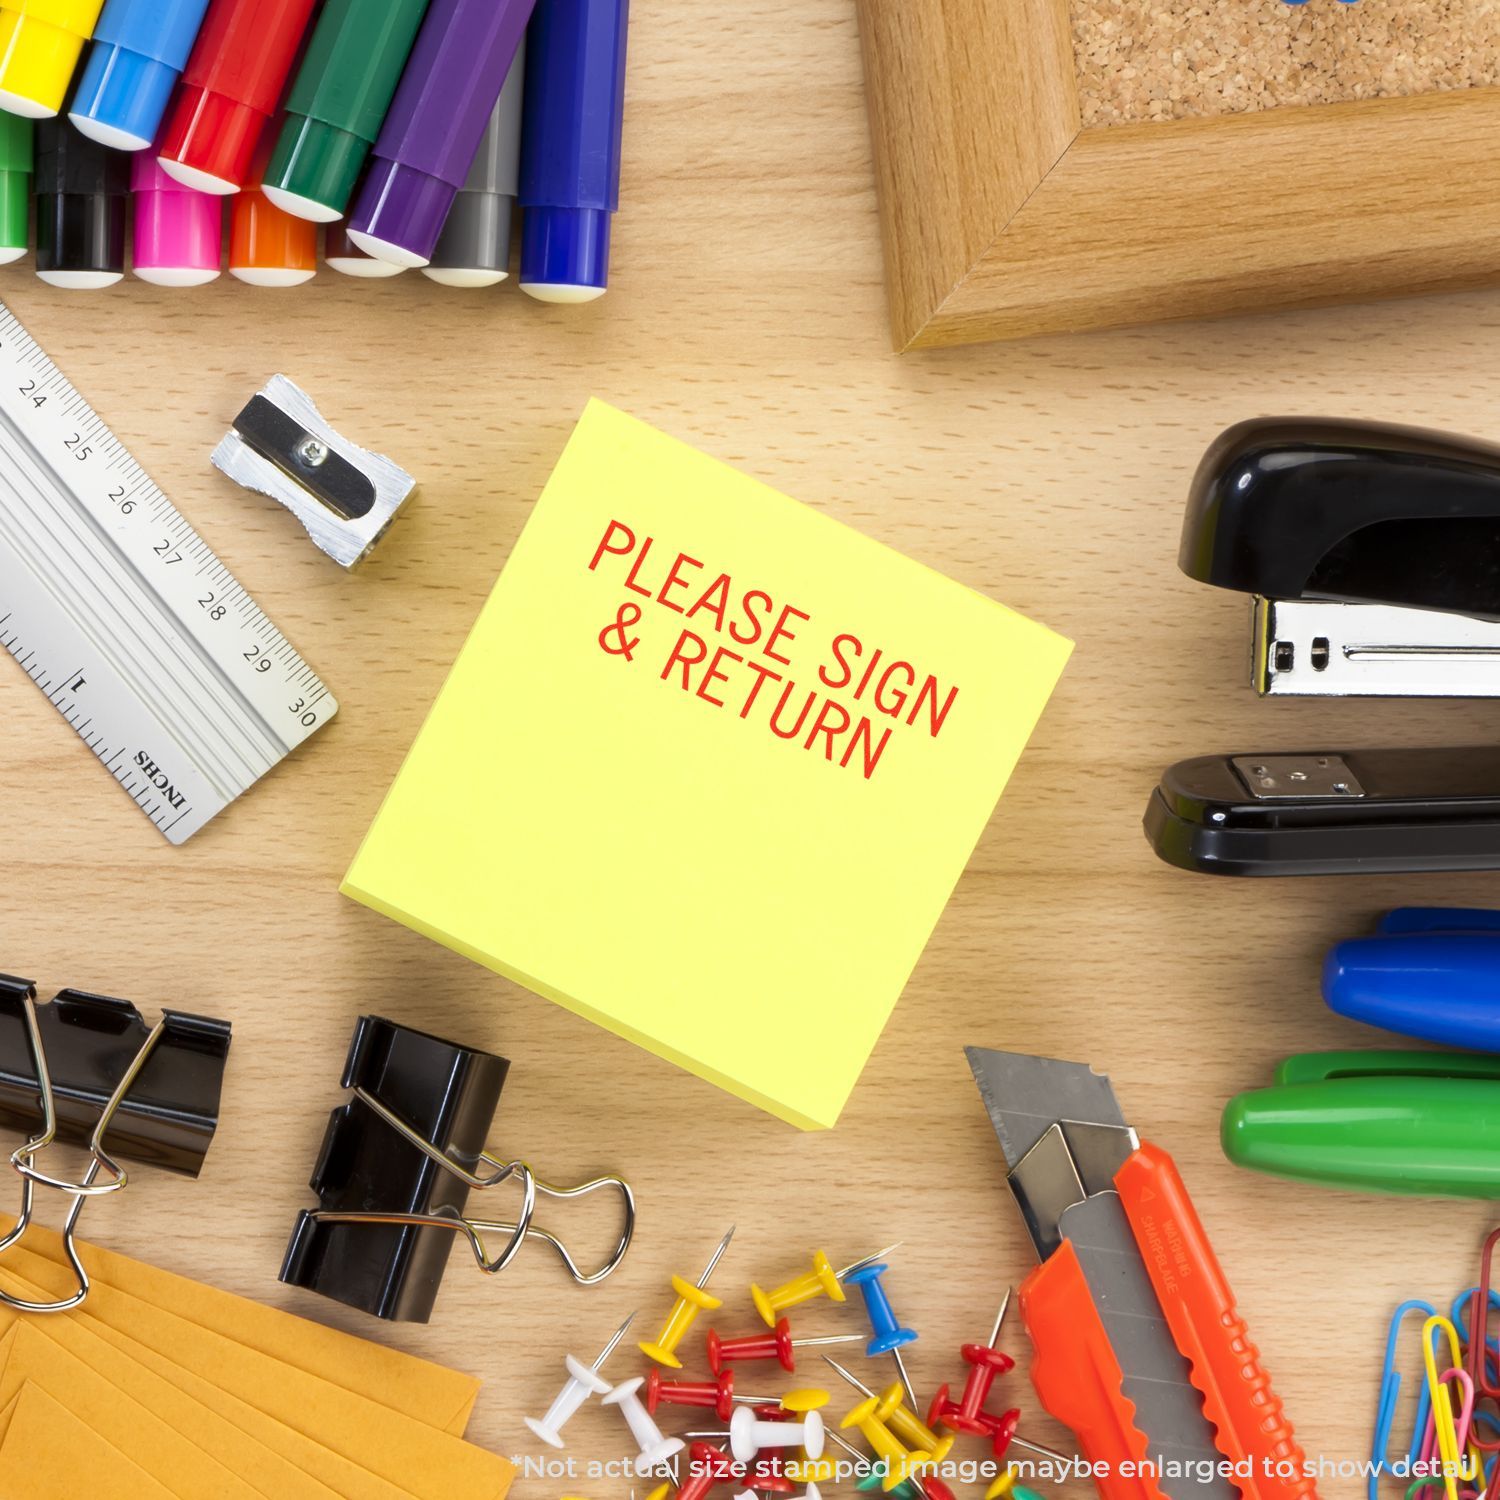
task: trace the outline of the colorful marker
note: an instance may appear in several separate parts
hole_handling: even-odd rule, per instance
[[[317,268],[317,226],[277,208],[257,186],[247,185],[231,205],[229,268],[231,275],[252,286],[285,289],[303,284],[315,276]]]
[[[29,221],[34,152],[34,126],[30,119],[7,113],[0,113],[0,264],[9,264],[25,256],[29,241]]]
[[[333,270],[342,274],[362,279],[384,279],[402,274],[406,268],[370,257],[366,252],[349,240],[346,223],[341,222],[324,226],[324,262]]]
[[[461,288],[491,287],[509,275],[511,230],[517,196],[525,61],[524,43],[515,58],[466,183],[455,200],[425,275],[442,285]]]
[[[318,262],[318,227],[309,221],[286,213],[267,198],[259,184],[274,141],[274,132],[268,131],[255,157],[245,187],[231,204],[229,274],[248,284],[259,287],[278,288],[298,286],[314,278]]]
[[[430,261],[455,198],[465,182],[521,42],[536,0],[433,0],[377,143],[369,172],[350,219],[350,238],[375,257],[408,266],[424,266]]]
[[[428,0],[328,0],[285,106],[288,117],[277,142],[263,186],[270,199],[289,213],[319,222],[331,222],[343,217],[388,110],[427,9]]]
[[[523,211],[520,285],[530,296],[555,304],[593,301],[607,289],[612,215],[618,207],[629,0],[539,0],[529,38],[520,197]]]
[[[38,277],[50,285],[68,289],[98,289],[118,283],[124,274],[131,157],[84,136],[64,117],[54,116],[37,123],[35,169],[37,236],[36,266]]]
[[[238,192],[246,182],[261,137],[277,109],[316,0],[212,0],[187,65],[175,105],[170,112],[159,158],[165,170],[187,186],[222,195]]]
[[[103,0],[4,0],[0,5],[0,109],[34,119],[50,118],[58,113],[66,96],[84,46],[97,22]]]
[[[109,146],[129,151],[145,151],[155,140],[202,23],[209,0],[108,0],[98,22],[84,72],[72,104],[71,118],[83,133]]]
[[[151,152],[138,152],[131,156],[131,181],[134,203],[133,270],[140,279],[163,287],[192,287],[209,283],[219,276],[222,250],[223,199],[191,189],[165,174]]]

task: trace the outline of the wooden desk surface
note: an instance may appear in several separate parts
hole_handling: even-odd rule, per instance
[[[515,293],[455,295],[412,276],[367,286],[326,274],[305,291],[158,292],[135,281],[103,295],[59,295],[15,269],[0,293],[342,699],[335,723],[183,850],[168,849],[10,662],[0,663],[8,764],[0,796],[8,866],[0,968],[232,1018],[236,1031],[221,1133],[199,1184],[148,1172],[85,1218],[90,1239],[482,1374],[487,1383],[472,1433],[503,1452],[535,1453],[518,1419],[551,1400],[567,1350],[590,1354],[631,1307],[654,1333],[672,1272],[693,1274],[731,1221],[740,1233],[714,1284],[728,1331],[752,1326],[745,1284],[797,1272],[815,1245],[847,1260],[902,1238],[890,1291],[924,1336],[910,1362],[922,1395],[962,1374],[956,1345],[986,1331],[1002,1290],[1030,1267],[998,1152],[960,1052],[968,1041],[1091,1060],[1110,1071],[1134,1123],[1176,1154],[1308,1450],[1342,1460],[1366,1451],[1384,1317],[1403,1294],[1446,1298],[1476,1272],[1484,1206],[1374,1201],[1276,1184],[1228,1168],[1216,1143],[1220,1106],[1289,1051],[1375,1040],[1325,1015],[1315,988],[1323,948],[1393,901],[1495,904],[1500,884],[1481,878],[1244,883],[1188,877],[1156,863],[1138,823],[1161,767],[1189,753],[1327,743],[1454,744],[1493,737],[1497,714],[1485,705],[1258,703],[1244,683],[1245,615],[1238,601],[1181,578],[1174,558],[1186,481],[1205,444],[1227,423],[1260,412],[1329,412],[1495,432],[1500,401],[1500,296],[1477,296],[897,357],[889,351],[855,23],[846,0],[637,0],[615,290],[589,309],[548,310]],[[837,1131],[805,1136],[338,896],[337,884],[586,398],[594,392],[1070,635],[1080,649]],[[512,1057],[497,1146],[562,1182],[613,1167],[632,1179],[642,1207],[637,1247],[603,1288],[577,1291],[542,1247],[490,1282],[456,1252],[431,1326],[383,1326],[275,1281],[357,1014],[375,1010]],[[304,384],[336,425],[420,475],[424,493],[362,574],[347,577],[312,548],[287,514],[214,475],[206,456],[246,396],[278,369]],[[522,1480],[518,1497],[624,1499],[627,1482]],[[594,1411],[577,1422],[579,1458],[619,1452],[615,1427]],[[604,1221],[549,1212],[560,1232],[607,1241]],[[862,1324],[823,1305],[802,1322],[810,1334]],[[1059,1440],[1033,1409],[1026,1429]]]

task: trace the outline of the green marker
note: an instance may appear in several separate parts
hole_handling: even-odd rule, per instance
[[[286,103],[286,118],[264,177],[263,192],[276,206],[297,217],[327,224],[343,217],[360,174],[390,106],[428,6],[428,0],[328,0]]]
[[[8,113],[0,113],[0,264],[9,264],[23,257],[28,250],[28,228],[34,153],[32,120]]]

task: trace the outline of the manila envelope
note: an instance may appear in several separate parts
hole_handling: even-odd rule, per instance
[[[197,1389],[175,1383],[99,1335],[80,1315],[54,1318],[20,1319],[17,1328],[46,1337],[119,1390],[127,1391],[182,1435],[214,1455],[268,1500],[403,1500],[398,1490],[350,1464],[337,1487],[322,1483],[306,1471],[307,1465],[297,1461],[308,1440],[254,1412],[255,1424],[238,1424],[215,1409],[215,1403],[230,1404],[220,1391],[193,1376]],[[271,1441],[262,1442],[256,1434],[255,1423]],[[12,1273],[11,1282],[26,1285]]]
[[[24,1385],[34,1385],[59,1402],[120,1453],[157,1478],[181,1500],[198,1500],[211,1495],[217,1500],[257,1500],[257,1491],[205,1449],[195,1445],[151,1410],[44,1335],[30,1322],[17,1322],[0,1341],[0,1402],[9,1402]]]
[[[82,1242],[77,1245],[91,1277],[147,1302],[172,1309],[186,1319],[459,1437],[465,1429],[482,1383],[477,1378],[117,1254]],[[61,1236],[37,1225],[29,1230],[24,1244],[58,1265],[65,1265]],[[0,1225],[14,1223],[13,1216],[0,1216]]]
[[[515,1474],[514,1466],[502,1458],[395,1411],[362,1394],[337,1386],[236,1341],[231,1333],[204,1328],[167,1309],[136,1299],[102,1282],[95,1283],[81,1316],[122,1335],[134,1345],[129,1352],[144,1363],[152,1350],[353,1463],[371,1467],[418,1500],[449,1500],[456,1492],[480,1500],[502,1500]],[[53,1296],[63,1295],[76,1284],[71,1272],[30,1251],[18,1248],[8,1251],[0,1279],[12,1270]]]
[[[0,1441],[0,1500],[78,1500],[84,1496],[107,1496],[109,1500],[173,1500],[173,1494],[46,1392],[29,1383],[22,1386],[7,1412],[0,1416],[5,1431]]]

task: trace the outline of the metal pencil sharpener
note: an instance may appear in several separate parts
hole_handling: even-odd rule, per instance
[[[236,483],[274,499],[293,512],[320,549],[346,569],[354,567],[368,556],[417,487],[415,478],[383,455],[368,451],[342,437],[323,418],[309,397],[287,377],[275,374],[234,419],[233,427],[212,453],[211,463]]]

